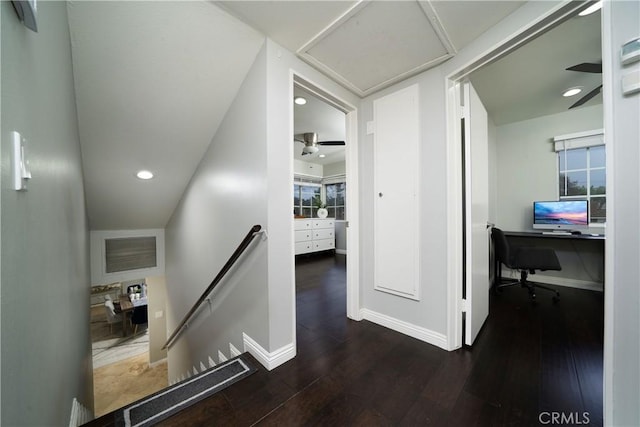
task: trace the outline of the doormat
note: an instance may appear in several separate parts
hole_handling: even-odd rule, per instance
[[[210,369],[149,396],[125,407],[117,412],[115,422],[116,426],[134,427],[151,426],[192,405],[218,392],[253,373],[257,370],[244,356],[240,355]]]

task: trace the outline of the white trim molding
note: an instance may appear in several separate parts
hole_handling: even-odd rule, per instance
[[[392,317],[367,309],[362,309],[361,314],[364,319],[417,339],[436,346],[449,351],[447,337],[442,334]]]
[[[247,351],[254,357],[269,371],[296,357],[296,348],[294,343],[288,344],[278,349],[273,352],[269,352],[249,336],[245,333],[243,333],[243,339],[244,351]]]

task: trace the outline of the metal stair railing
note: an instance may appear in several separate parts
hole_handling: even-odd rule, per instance
[[[261,225],[254,225],[247,234],[213,280],[182,320],[167,340],[162,349],[169,348],[179,336],[187,325],[191,318],[205,301],[207,301],[209,295],[216,287],[244,252],[253,240],[256,234],[260,233],[262,229]]]

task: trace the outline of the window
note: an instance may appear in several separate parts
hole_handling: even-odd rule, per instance
[[[293,214],[299,216],[309,218],[317,216],[317,206],[321,198],[321,184],[296,182],[293,188]]]
[[[558,150],[559,168],[559,193],[560,199],[568,200],[573,199],[589,199],[590,213],[590,223],[606,223],[606,176],[605,145],[600,145],[586,147]]]
[[[345,220],[345,206],[346,184],[345,182],[325,184],[325,195],[326,207],[328,211],[328,216],[336,219],[337,220]]]

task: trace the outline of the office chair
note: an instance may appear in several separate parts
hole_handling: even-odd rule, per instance
[[[505,236],[502,230],[494,227],[492,230],[492,238],[494,242],[496,260],[498,269],[496,275],[497,279],[494,288],[498,294],[502,288],[519,284],[523,287],[527,289],[532,299],[536,299],[536,288],[548,290],[555,293],[553,298],[554,302],[558,301],[560,296],[559,292],[549,287],[528,281],[528,274],[535,274],[535,270],[543,271],[546,270],[561,270],[561,266],[554,250],[550,248],[517,246],[511,246]],[[520,271],[520,279],[507,283],[501,283],[500,264],[503,264],[509,268]]]

